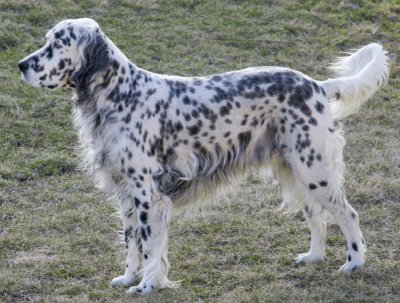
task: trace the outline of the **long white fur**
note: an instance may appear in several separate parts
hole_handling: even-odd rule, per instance
[[[334,71],[339,78],[319,82],[324,88],[328,97],[331,101],[330,106],[334,120],[340,120],[358,112],[360,106],[366,102],[377,90],[381,86],[387,83],[389,75],[389,58],[386,51],[378,43],[372,43],[361,48],[348,56],[340,58],[329,68]]]

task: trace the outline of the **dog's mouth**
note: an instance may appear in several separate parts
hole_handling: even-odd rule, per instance
[[[21,72],[21,77],[24,82],[29,83],[29,79],[27,75],[23,72]]]
[[[28,74],[29,66],[30,68],[29,62],[25,61],[20,61],[18,64],[19,69],[21,73],[21,76],[24,82],[30,83],[30,80]]]

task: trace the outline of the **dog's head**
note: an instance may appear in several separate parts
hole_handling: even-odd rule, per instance
[[[68,88],[88,86],[88,83],[93,80],[94,75],[105,69],[109,62],[109,52],[105,36],[101,31],[98,24],[94,20],[87,18],[67,20],[62,21],[49,31],[46,35],[47,42],[42,48],[28,56],[19,62],[19,68],[25,81],[35,87],[46,87],[52,89],[63,87]]]

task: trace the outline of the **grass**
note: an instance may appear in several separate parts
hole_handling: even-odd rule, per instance
[[[347,1],[256,1],[225,0],[217,1],[184,0],[142,1],[6,0],[0,2],[0,206],[0,302],[133,302],[122,288],[110,288],[109,281],[123,271],[123,246],[118,244],[119,219],[111,202],[93,187],[92,181],[75,170],[79,158],[75,150],[77,138],[72,126],[70,114],[72,106],[69,93],[33,89],[22,83],[17,67],[18,61],[42,45],[45,32],[61,19],[88,16],[96,19],[106,33],[136,65],[156,72],[183,75],[202,75],[259,65],[284,65],[304,72],[317,79],[324,79],[329,76],[325,66],[341,52],[372,42],[381,42],[391,55],[392,67],[389,85],[383,89],[356,115],[345,121],[346,139],[345,159],[347,166],[345,187],[350,201],[359,212],[362,226],[369,247],[365,269],[350,276],[337,274],[337,269],[345,261],[345,241],[336,225],[329,226],[327,260],[324,264],[293,266],[292,259],[309,248],[309,233],[301,214],[287,215],[278,211],[279,199],[275,189],[271,189],[255,177],[244,182],[236,192],[222,196],[216,206],[206,210],[202,216],[173,220],[170,233],[171,279],[182,280],[182,288],[175,290],[164,290],[148,297],[136,297],[134,302],[398,302],[400,295],[400,242],[400,177],[399,130],[400,112],[398,108],[400,85],[398,46],[400,39],[400,6],[396,0],[378,1],[359,0]]]

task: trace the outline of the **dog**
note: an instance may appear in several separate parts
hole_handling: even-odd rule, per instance
[[[203,202],[221,187],[251,171],[271,168],[280,184],[284,201],[295,204],[304,214],[311,231],[311,244],[309,252],[298,255],[296,262],[310,262],[324,260],[326,225],[326,215],[330,213],[339,225],[347,241],[347,259],[339,271],[350,272],[364,265],[365,243],[359,225],[359,216],[347,201],[342,185],[344,168],[342,153],[345,141],[335,122],[353,114],[387,81],[389,74],[389,59],[386,51],[377,43],[370,44],[338,60],[332,67],[338,78],[321,81],[315,80],[300,72],[283,67],[256,67],[203,77],[184,77],[156,74],[137,67],[107,37],[93,19],[63,20],[46,34],[47,42],[43,47],[19,62],[19,68],[25,81],[35,87],[73,90],[74,123],[79,134],[83,168],[96,179],[96,184],[116,200],[122,215],[126,249],[126,262],[124,274],[112,280],[112,285],[132,286],[139,278],[141,283],[128,289],[128,293],[149,293],[157,289],[179,286],[167,278],[169,263],[167,257],[168,227],[173,210]]]

